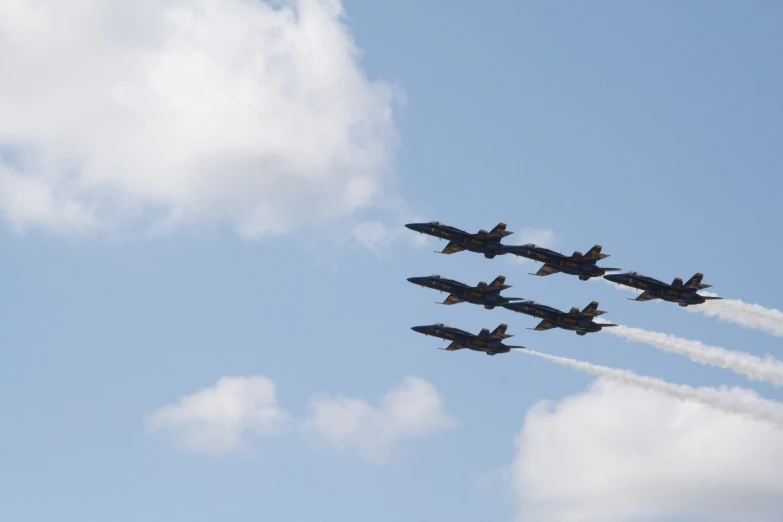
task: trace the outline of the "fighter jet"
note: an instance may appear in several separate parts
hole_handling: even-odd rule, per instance
[[[490,285],[483,281],[479,282],[475,288],[460,282],[437,275],[427,277],[413,277],[408,279],[409,282],[425,287],[447,292],[450,294],[444,302],[438,304],[449,305],[465,302],[481,305],[490,310],[497,306],[510,302],[523,300],[523,298],[513,298],[501,296],[499,292],[512,286],[504,284],[505,276],[497,276]]]
[[[472,234],[454,227],[434,221],[427,223],[413,223],[405,225],[409,229],[425,234],[450,241],[443,250],[437,253],[451,254],[465,250],[484,254],[485,258],[492,259],[497,255],[501,255],[505,253],[499,240],[513,233],[506,230],[506,223],[500,223],[488,232],[482,229],[476,234]]]
[[[432,325],[411,327],[414,331],[452,341],[446,348],[439,348],[448,351],[453,351],[465,348],[486,353],[488,355],[493,356],[499,353],[507,353],[513,348],[526,348],[523,346],[515,346],[505,345],[500,341],[513,336],[505,333],[507,326],[506,324],[501,324],[490,333],[488,329],[483,328],[479,334],[475,335],[460,329],[439,323]]]
[[[578,276],[580,280],[586,281],[592,277],[599,277],[610,271],[617,271],[621,268],[605,268],[596,266],[596,262],[610,256],[606,254],[601,254],[601,245],[595,245],[584,255],[578,251],[569,256],[530,243],[525,245],[511,246],[504,246],[504,252],[545,263],[537,273],[530,275],[545,276],[559,272]]]
[[[532,330],[542,331],[557,327],[568,330],[574,331],[581,336],[591,332],[598,332],[604,327],[612,327],[618,325],[605,323],[594,323],[593,318],[606,312],[598,309],[598,302],[593,301],[580,312],[578,308],[574,307],[568,312],[563,312],[554,308],[531,301],[524,302],[512,303],[501,305],[510,310],[544,319],[534,328],[528,328]]]
[[[634,299],[628,300],[643,301],[658,299],[676,303],[683,307],[691,305],[701,304],[708,300],[722,299],[721,297],[700,295],[696,291],[713,286],[706,284],[700,284],[704,274],[698,272],[684,284],[681,278],[675,278],[671,285],[650,277],[633,272],[628,272],[623,274],[617,274],[605,275],[604,278],[615,283],[642,290],[644,292]]]

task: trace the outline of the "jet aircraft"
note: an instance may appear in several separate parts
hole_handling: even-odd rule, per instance
[[[481,305],[490,310],[496,306],[515,301],[523,300],[523,298],[513,298],[501,296],[499,292],[512,286],[505,284],[505,276],[497,276],[490,285],[483,281],[479,282],[475,288],[463,283],[436,275],[427,277],[413,277],[408,279],[409,282],[425,287],[447,292],[450,294],[445,301],[438,304],[450,305],[465,302]]]
[[[475,235],[462,230],[436,221],[426,223],[413,223],[405,225],[408,229],[450,241],[440,253],[445,254],[451,254],[465,250],[483,254],[486,258],[491,259],[498,255],[505,254],[504,247],[499,241],[514,232],[506,231],[506,223],[500,223],[488,232],[482,229]]]
[[[697,293],[698,290],[711,287],[713,285],[701,284],[703,273],[697,273],[684,284],[681,278],[675,278],[671,285],[650,277],[633,272],[605,275],[604,278],[615,283],[642,290],[644,292],[634,299],[628,300],[643,301],[658,299],[676,303],[683,307],[691,305],[701,304],[708,300],[723,299],[716,296],[704,296]]]
[[[574,331],[581,336],[591,332],[598,332],[604,327],[612,327],[618,325],[605,323],[594,323],[593,318],[606,312],[598,309],[598,302],[593,301],[580,312],[578,308],[574,307],[568,312],[563,312],[554,308],[531,301],[524,302],[510,303],[502,306],[510,310],[543,319],[535,328],[528,329],[540,331],[558,327],[564,329]]]
[[[602,277],[606,272],[622,270],[618,268],[606,268],[596,266],[596,262],[609,256],[609,254],[601,254],[601,245],[595,245],[584,255],[578,251],[569,256],[530,243],[525,245],[509,246],[504,246],[504,252],[545,263],[537,273],[530,275],[545,276],[560,272],[578,276],[580,280],[586,281],[592,277]]]
[[[433,336],[452,341],[446,348],[441,348],[442,350],[453,351],[465,348],[486,353],[488,355],[493,356],[499,353],[507,353],[513,348],[526,348],[522,346],[503,345],[502,340],[514,336],[506,333],[507,324],[501,324],[490,333],[488,329],[483,328],[478,335],[453,327],[439,323],[433,325],[412,327],[412,330],[429,336]]]

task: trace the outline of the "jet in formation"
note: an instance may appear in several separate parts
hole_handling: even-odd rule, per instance
[[[454,227],[434,221],[427,223],[413,223],[405,225],[408,229],[450,241],[440,253],[445,254],[451,254],[465,250],[483,254],[487,258],[491,259],[498,255],[505,254],[504,247],[500,242],[502,238],[514,233],[506,230],[506,223],[500,223],[488,232],[482,229],[476,234],[472,234]]]
[[[465,348],[486,353],[488,355],[493,356],[499,353],[506,353],[515,348],[523,349],[525,346],[514,346],[502,344],[502,340],[514,336],[506,333],[507,324],[501,324],[491,332],[484,327],[478,335],[453,327],[439,323],[432,325],[412,327],[412,330],[429,336],[433,336],[452,341],[447,347],[442,349],[448,351],[453,351]]]
[[[671,285],[650,277],[633,272],[603,276],[608,280],[621,285],[632,287],[644,291],[637,298],[628,300],[643,301],[658,299],[676,303],[683,307],[700,304],[708,300],[723,299],[716,296],[704,296],[697,293],[698,290],[711,287],[713,285],[701,284],[703,274],[697,273],[684,284],[681,278],[675,278]]]
[[[574,307],[568,312],[564,312],[551,307],[530,301],[525,301],[506,304],[502,306],[516,312],[543,319],[535,328],[528,329],[540,331],[557,328],[574,331],[581,336],[591,332],[599,332],[604,327],[613,327],[618,325],[594,322],[594,318],[607,312],[598,310],[598,302],[593,301],[580,312],[578,308]]]
[[[513,246],[505,246],[505,252],[544,263],[537,273],[530,275],[545,276],[560,272],[578,276],[580,280],[586,281],[592,277],[601,277],[607,272],[622,270],[618,268],[597,267],[596,262],[609,256],[609,254],[602,254],[600,245],[593,246],[585,255],[576,250],[570,257],[546,248],[530,243],[525,245]]]
[[[476,287],[436,275],[425,277],[413,277],[408,279],[409,282],[425,287],[450,293],[444,302],[438,304],[450,305],[465,302],[481,305],[490,310],[497,306],[501,306],[510,302],[523,300],[523,298],[516,298],[500,296],[500,291],[512,287],[505,284],[505,277],[501,275],[494,279],[490,285],[481,280]]]

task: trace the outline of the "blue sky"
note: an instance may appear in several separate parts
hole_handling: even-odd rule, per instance
[[[255,214],[231,213],[255,193],[252,173],[276,168],[275,130],[260,137],[271,153],[258,159],[226,147],[212,158],[222,173],[251,164],[249,177],[194,177],[176,153],[207,144],[156,143],[172,158],[144,163],[102,189],[81,191],[111,163],[94,149],[145,154],[144,141],[113,143],[114,118],[85,117],[84,141],[60,139],[76,120],[55,108],[71,102],[66,91],[48,98],[53,132],[31,96],[18,102],[14,82],[0,79],[0,97],[16,100],[13,126],[0,124],[1,191],[0,322],[0,403],[4,412],[0,518],[15,521],[328,520],[514,520],[532,512],[512,475],[527,412],[538,403],[584,395],[595,377],[516,353],[490,358],[474,352],[441,352],[442,343],[410,331],[410,326],[442,322],[473,331],[508,322],[513,344],[694,386],[743,386],[772,399],[783,399],[779,389],[603,333],[582,337],[560,330],[533,333],[534,318],[465,304],[440,308],[438,293],[409,284],[405,278],[436,273],[472,284],[504,274],[513,288],[504,292],[565,309],[598,300],[609,321],[761,355],[779,350],[780,338],[663,303],[635,303],[610,285],[559,275],[535,279],[535,264],[463,253],[439,257],[436,239],[417,244],[403,222],[435,219],[473,232],[504,221],[514,233],[504,242],[517,245],[536,233],[565,254],[600,244],[611,257],[602,263],[668,280],[701,272],[718,295],[780,309],[783,286],[773,272],[783,250],[779,241],[783,119],[780,20],[783,8],[768,2],[598,3],[569,5],[567,9],[527,2],[426,4],[403,0],[392,5],[345,0],[345,31],[363,52],[354,64],[340,60],[340,38],[323,40],[339,48],[314,65],[301,57],[290,58],[319,71],[326,107],[338,107],[362,128],[374,127],[363,143],[330,157],[344,173],[378,172],[376,197],[346,210],[325,181],[342,174],[320,167],[317,146],[332,134],[317,134],[295,155],[313,175],[278,193],[288,170],[248,200],[255,208],[278,205],[274,227]],[[275,381],[277,406],[291,415],[293,427],[276,436],[247,434],[247,447],[217,455],[188,450],[147,424],[154,412],[227,377],[258,376]],[[372,407],[408,375],[429,381],[442,399],[442,414],[454,421],[396,440],[386,461],[373,464],[349,444],[342,453],[298,433],[315,394],[361,399]],[[14,66],[15,77],[33,78],[43,93],[68,82],[31,73],[45,65],[45,53],[26,55],[9,45],[0,51]],[[720,519],[683,502],[666,512],[646,513],[644,507],[611,516],[656,521]],[[224,198],[207,209],[162,194],[201,184]],[[384,224],[379,253],[352,238],[351,226],[368,220]],[[335,29],[328,3],[311,0],[300,5],[312,23]],[[24,39],[41,36],[17,23],[22,3],[0,12]],[[20,179],[58,180],[44,196],[30,196]],[[777,485],[747,495],[779,509]],[[148,234],[143,224],[170,210],[162,233]],[[78,34],[81,23],[107,15],[93,12],[90,17],[66,17],[62,23]],[[216,93],[207,89],[182,95],[199,108]],[[178,168],[164,190],[135,184],[138,178],[161,180]],[[243,20],[230,13],[203,20],[233,28]],[[43,170],[32,168],[63,147],[69,152]],[[99,74],[73,75],[88,85],[111,85]],[[313,127],[331,119],[330,110],[313,110]],[[342,84],[341,67],[368,79]],[[212,122],[193,117],[201,137]],[[86,169],[75,186],[67,168]],[[41,48],[57,46],[56,35],[38,42]],[[308,74],[290,74],[287,81],[307,82]],[[544,479],[556,483],[558,462]],[[302,218],[317,207],[324,219]],[[393,101],[380,91],[388,87],[398,93]]]

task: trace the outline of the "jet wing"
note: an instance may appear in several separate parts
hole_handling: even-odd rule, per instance
[[[655,297],[651,292],[645,291],[636,298],[634,299],[630,299],[628,300],[642,301],[646,301],[654,299],[656,299],[656,295]]]
[[[443,250],[438,253],[447,254],[451,254],[463,251],[466,249],[462,246],[452,241],[450,241]]]
[[[441,350],[450,351],[454,351],[465,348],[461,345],[455,342],[450,343],[446,348],[441,348]]]
[[[464,300],[453,294],[448,295],[450,296],[443,302],[439,304],[447,305],[451,305],[460,303],[464,302]]]
[[[555,328],[557,326],[555,324],[548,320],[543,320],[534,328],[532,330],[540,331],[549,330],[547,329]]]
[[[558,273],[559,271],[557,268],[551,265],[547,264],[545,264],[539,269],[537,273],[531,275],[541,276],[545,276],[550,275],[554,273]]]

